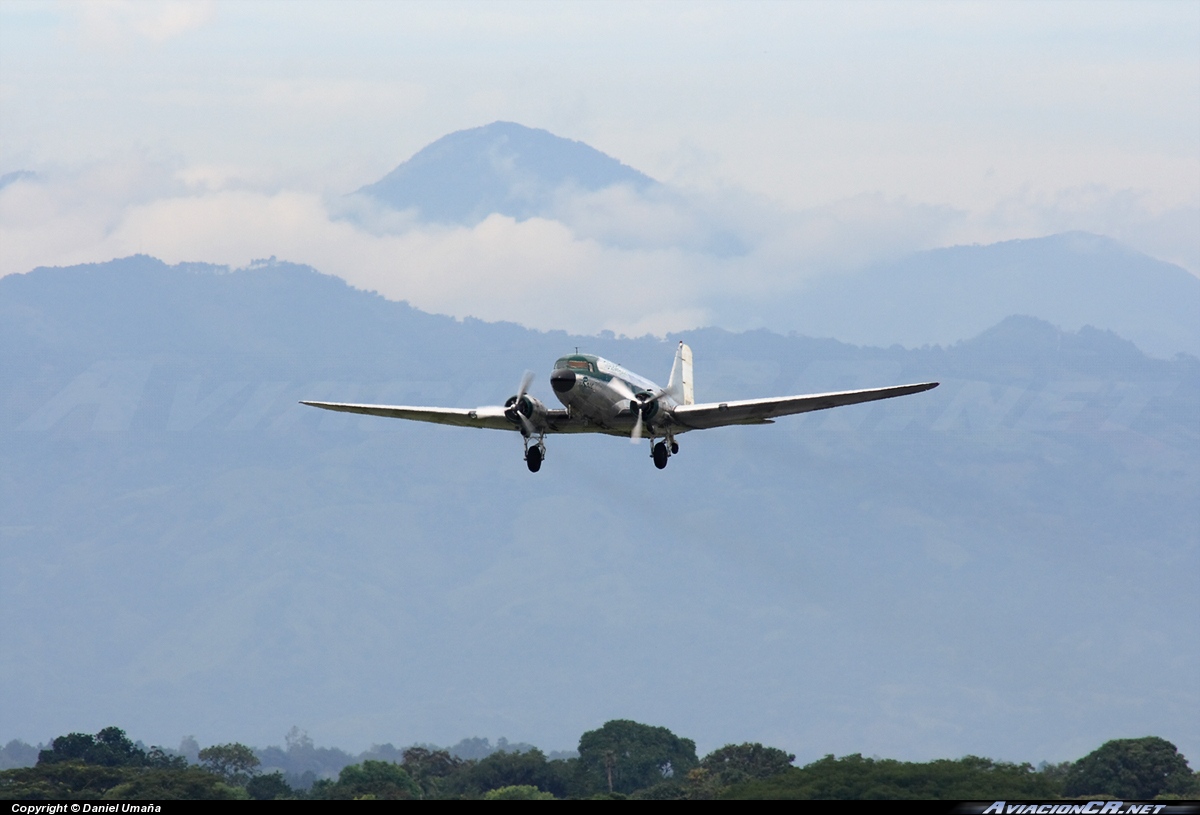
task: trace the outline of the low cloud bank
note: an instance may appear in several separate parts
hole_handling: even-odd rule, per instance
[[[496,214],[473,227],[426,224],[413,212],[395,212],[361,196],[345,196],[277,182],[234,168],[184,166],[134,157],[17,177],[0,190],[0,275],[146,253],[170,262],[199,261],[239,267],[271,255],[311,265],[353,284],[430,311],[583,333],[660,334],[713,324],[735,329],[759,326],[755,306],[801,295],[808,281],[915,251],[953,243],[986,242],[1077,229],[1104,233],[1195,271],[1200,268],[1200,246],[1190,228],[1200,211],[1194,206],[1152,213],[1135,192],[1095,188],[1009,196],[984,213],[866,194],[803,211],[785,211],[764,199],[734,190],[697,193],[661,188],[641,192],[618,186],[595,192],[561,189],[548,216],[519,221]]]

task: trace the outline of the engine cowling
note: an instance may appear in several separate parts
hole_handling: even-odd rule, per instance
[[[518,416],[518,412],[526,418],[535,431],[543,431],[547,426],[548,408],[536,398],[527,393],[520,396],[514,395],[505,401],[505,418],[524,432],[524,425]]]
[[[649,394],[640,394],[638,402],[631,402],[630,407],[631,414],[636,415],[640,413],[644,422],[650,422],[660,411],[660,406],[657,399],[651,398]]]

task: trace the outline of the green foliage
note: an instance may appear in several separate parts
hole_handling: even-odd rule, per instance
[[[245,787],[247,793],[252,800],[282,800],[294,798],[295,792],[288,783],[281,772],[277,771],[272,773],[256,775],[250,778]]]
[[[244,798],[246,792],[226,784],[217,776],[198,768],[168,768],[120,767],[84,764],[80,762],[58,761],[23,769],[0,772],[0,798],[26,800],[57,800],[200,799],[214,800]]]
[[[589,792],[613,791],[628,794],[640,789],[653,786],[673,777],[683,777],[698,764],[693,740],[678,737],[666,728],[649,726],[628,720],[612,720],[597,730],[585,732],[581,737],[578,750],[580,769]]]
[[[725,786],[754,779],[765,779],[785,772],[791,769],[795,756],[777,748],[763,746],[761,743],[745,743],[737,745],[729,744],[705,756],[701,763],[701,767],[709,772],[717,785]]]
[[[325,780],[314,783],[309,796],[314,799],[327,800],[375,799],[382,800],[397,800],[420,799],[423,791],[406,771],[396,763],[368,760],[359,764],[351,765],[342,769],[336,782]]]
[[[464,762],[453,776],[446,778],[441,790],[442,795],[471,798],[483,796],[489,791],[505,787],[522,786],[531,786],[560,798],[569,797],[575,789],[575,761],[548,761],[543,753],[535,748],[524,752],[497,751],[476,762]]]
[[[1074,764],[1067,773],[1064,785],[1064,793],[1069,796],[1111,796],[1124,799],[1149,800],[1163,794],[1186,795],[1196,793],[1195,779],[1186,760],[1172,743],[1157,737],[1146,737],[1135,739],[1122,739],[1109,741]]]
[[[221,744],[202,749],[199,753],[199,759],[208,770],[224,779],[228,782],[240,786],[245,786],[260,763],[252,749],[239,743]]]
[[[485,800],[556,800],[555,796],[548,792],[544,792],[532,785],[513,785],[490,790],[483,796]]]
[[[1066,778],[1073,764],[1070,760],[1056,763],[1043,762],[1037,766],[1038,773],[1055,785],[1060,789],[1063,787]]]
[[[39,752],[38,765],[68,762],[73,762],[110,767],[131,766],[149,766],[147,753],[135,745],[119,727],[106,727],[93,736],[81,733],[73,733],[55,738],[51,744],[51,749]]]
[[[729,744],[696,761],[694,743],[665,729],[616,719],[580,737],[580,758],[549,761],[540,750],[498,751],[477,761],[460,759],[446,750],[417,747],[392,752],[404,762],[369,760],[343,767],[337,779],[314,782],[309,797],[316,799],[393,800],[447,798],[498,800],[547,800],[567,798],[666,800],[749,799],[941,800],[1053,799],[1063,796],[1109,796],[1130,800],[1200,796],[1200,782],[1172,743],[1153,737],[1110,741],[1078,761],[1034,767],[975,757],[919,763],[829,755],[800,769],[792,766],[794,755],[757,743]],[[37,766],[0,771],[0,800],[276,800],[306,797],[291,786],[282,772],[256,773],[259,761],[253,749],[237,743],[213,746],[198,752],[204,766],[188,766],[186,760],[155,747],[147,750],[131,741],[120,728],[108,727],[94,735],[74,733],[58,737],[39,754]]]
[[[11,800],[98,800],[105,792],[123,782],[127,777],[122,768],[99,765],[86,765],[77,761],[60,761],[45,763],[39,762],[38,766],[0,772],[0,799]]]
[[[146,766],[161,769],[176,769],[180,770],[185,769],[188,765],[187,759],[182,756],[169,754],[159,747],[154,746],[146,753]]]
[[[856,754],[838,759],[831,755],[799,769],[793,769],[769,779],[750,781],[730,787],[719,797],[729,799],[930,800],[964,799],[1031,799],[1055,797],[1058,790],[1054,781],[1038,773],[1028,764],[1009,764],[971,756],[956,760],[938,760],[926,763],[916,763],[869,759]]]
[[[237,800],[249,797],[243,788],[229,784],[212,773],[195,767],[181,770],[152,770],[128,772],[126,780],[107,791],[102,797],[107,800]]]
[[[415,746],[404,750],[402,756],[404,769],[422,790],[422,797],[431,798],[441,797],[445,783],[445,779],[463,769],[469,763],[443,750],[432,750],[422,747]]]
[[[629,795],[630,800],[686,800],[694,797],[693,790],[686,782],[672,778],[638,790]]]

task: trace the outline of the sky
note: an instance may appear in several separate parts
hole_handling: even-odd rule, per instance
[[[0,173],[35,172],[0,191],[0,275],[146,252],[169,262],[199,261],[240,266],[269,255],[306,264],[427,310],[571,330],[663,333],[715,319],[687,290],[641,303],[614,296],[567,318],[548,315],[547,303],[571,293],[555,282],[569,269],[577,281],[610,278],[616,291],[635,286],[711,289],[732,278],[758,281],[766,298],[801,281],[928,247],[1041,236],[1074,228],[1104,234],[1200,274],[1200,5],[1193,3],[425,3],[9,2],[0,5]],[[439,136],[498,120],[514,121],[588,143],[680,192],[672,205],[590,207],[591,221],[495,219],[472,229],[441,230],[417,223],[375,230],[343,218],[345,194],[379,178]],[[717,257],[687,238],[716,220],[732,229],[749,249],[737,258]]]

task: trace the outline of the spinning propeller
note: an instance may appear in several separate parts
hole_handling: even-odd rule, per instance
[[[630,411],[636,414],[637,418],[631,434],[631,443],[637,443],[642,438],[644,423],[644,419],[654,415],[659,407],[657,400],[668,393],[669,388],[661,388],[652,394],[636,394],[621,380],[615,377],[610,382],[610,387],[630,402]]]
[[[505,401],[505,416],[509,421],[520,425],[523,436],[528,438],[534,434],[534,428],[528,417],[528,413],[532,411],[532,407],[525,398],[526,392],[534,377],[534,372],[526,370],[520,382],[517,394]]]

